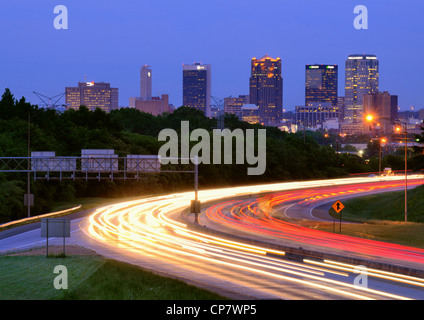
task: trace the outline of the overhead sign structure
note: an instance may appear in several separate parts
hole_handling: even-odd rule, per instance
[[[339,213],[345,208],[343,204],[339,201],[339,200],[335,202],[332,206],[333,209],[338,213]]]

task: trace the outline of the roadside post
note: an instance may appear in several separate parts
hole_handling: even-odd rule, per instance
[[[337,200],[332,206],[332,208],[337,212],[335,213],[339,214],[339,231],[341,234],[341,215],[342,217],[341,211],[345,208],[341,201]],[[333,224],[333,232],[334,230],[334,222]]]
[[[66,218],[46,218],[41,220],[41,237],[46,239],[46,257],[48,257],[48,253],[49,243],[48,244],[49,237],[63,237],[63,253],[65,256],[65,238],[70,238],[70,220]]]

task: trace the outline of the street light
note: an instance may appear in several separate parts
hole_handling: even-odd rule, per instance
[[[388,141],[384,138],[381,138],[379,142],[380,147],[379,156],[379,175],[381,175],[381,170],[382,154],[382,143],[386,143]]]
[[[403,125],[404,129],[405,137],[405,222],[407,222],[407,123],[405,122],[395,121],[398,123],[402,125]],[[397,126],[396,129],[397,132],[400,133],[402,129],[401,127]]]
[[[402,122],[398,120],[392,120],[387,118],[379,117],[379,119],[392,121],[390,122],[395,123],[397,123],[404,127],[405,139],[405,222],[407,222],[407,124],[406,122]],[[365,117],[368,122],[372,122],[375,118],[370,114],[369,114]],[[399,125],[395,128],[396,132],[400,133],[402,129]],[[381,141],[380,143],[380,148],[381,146]]]

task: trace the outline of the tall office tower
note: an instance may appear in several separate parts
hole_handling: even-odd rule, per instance
[[[169,101],[169,96],[166,94],[162,94],[161,96],[155,97],[152,96],[152,72],[151,67],[147,65],[142,65],[140,72],[140,97],[129,97],[129,107],[134,108],[142,112],[149,113],[155,116],[161,115],[163,113],[167,112],[171,112]]]
[[[365,114],[369,114],[373,116],[375,120],[374,122],[369,124],[372,130],[380,130],[381,133],[388,133],[392,131],[393,123],[398,117],[398,95],[391,95],[386,91],[384,92],[376,92],[371,94],[367,94],[363,96],[364,106],[364,110]]]
[[[144,100],[151,100],[152,98],[152,72],[151,67],[147,65],[143,65],[141,68],[140,73],[140,98]]]
[[[99,108],[109,113],[111,110],[118,109],[118,96],[119,92],[117,88],[111,88],[109,83],[99,82],[79,82],[77,87],[66,87],[65,89],[67,109],[68,108],[78,109],[82,104],[91,110]]]
[[[241,109],[244,105],[249,104],[249,95],[240,95],[237,97],[228,97],[224,98],[224,112],[230,114],[234,114],[238,116],[239,118],[241,111]]]
[[[260,122],[265,125],[278,125],[282,118],[283,96],[283,79],[281,75],[281,59],[279,58],[274,59],[267,55],[266,55],[260,59],[252,58],[251,63],[250,92],[249,90],[250,104],[258,105],[259,111]]]
[[[192,65],[183,65],[183,106],[190,107],[203,111],[207,117],[211,117],[211,64],[204,64],[196,63]]]
[[[338,96],[338,65],[320,65],[317,64],[313,65],[305,65],[305,105],[308,105],[308,103],[323,103],[327,102],[334,106],[338,105],[337,104]]]
[[[354,55],[349,55],[346,61],[345,74],[345,102],[344,121],[348,123],[363,123],[363,95],[377,92],[379,88],[379,61],[375,55],[365,54],[352,54]]]

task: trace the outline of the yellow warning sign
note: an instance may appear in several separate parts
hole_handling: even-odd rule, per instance
[[[333,209],[338,213],[340,213],[344,208],[344,206],[339,200],[335,202],[332,206]]]

